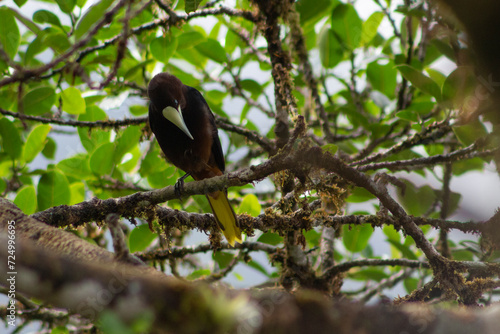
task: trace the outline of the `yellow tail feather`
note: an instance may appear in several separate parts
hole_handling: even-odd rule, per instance
[[[220,192],[212,193],[206,196],[209,201],[211,207],[215,217],[225,236],[228,242],[232,246],[234,246],[235,242],[242,243],[241,231],[238,225],[237,219],[235,214],[224,192],[218,191]]]

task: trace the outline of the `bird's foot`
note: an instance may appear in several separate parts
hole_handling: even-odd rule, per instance
[[[176,184],[175,182],[174,190],[176,197],[180,198],[182,197],[182,193],[184,189],[184,181],[190,174],[188,173],[186,174],[177,180]]]

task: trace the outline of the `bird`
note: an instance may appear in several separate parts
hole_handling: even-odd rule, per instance
[[[176,191],[181,191],[185,177],[191,175],[196,180],[201,180],[224,174],[225,168],[225,161],[213,113],[201,93],[195,88],[185,85],[174,75],[164,72],[156,75],[150,80],[147,91],[150,102],[149,107],[149,124],[161,149],[168,160],[179,169],[187,173],[176,182]],[[242,243],[240,226],[234,211],[227,198],[227,189],[206,194],[208,200],[217,223],[230,245],[234,247],[235,242]]]

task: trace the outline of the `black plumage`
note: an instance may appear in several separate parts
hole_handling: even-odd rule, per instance
[[[192,87],[186,86],[176,77],[167,73],[160,73],[151,80],[148,87],[148,94],[151,102],[149,106],[149,120],[150,126],[162,150],[169,161],[190,175],[196,180],[222,175],[225,169],[225,163],[222,149],[214,117],[207,103],[199,91]],[[235,214],[227,199],[226,192],[218,192],[206,194],[215,216],[229,243],[233,244],[237,241],[241,242],[241,234]]]

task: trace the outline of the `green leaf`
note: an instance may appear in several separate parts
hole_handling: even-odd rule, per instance
[[[352,226],[344,225],[343,228],[343,233],[342,237],[343,243],[347,250],[354,253],[362,251],[368,244],[370,238],[373,232],[373,228],[367,224],[362,225],[356,225]]]
[[[177,54],[181,57],[180,58],[185,60],[191,64],[197,67],[205,67],[208,60],[205,56],[201,55],[195,47],[190,49],[177,50]],[[184,83],[182,79],[180,80]],[[194,85],[189,85],[192,86]]]
[[[338,146],[334,144],[326,144],[321,147],[324,152],[328,152],[334,156],[338,149]]]
[[[203,0],[185,0],[185,12],[188,13],[192,12],[197,10],[198,6],[200,5]]]
[[[416,69],[415,68],[405,64],[396,66],[396,67],[405,78],[414,86],[423,92],[428,94],[434,97],[439,101],[441,100],[441,90],[437,84],[430,78],[426,76],[421,72]]]
[[[30,64],[33,60],[36,55],[46,50],[47,46],[44,42],[46,31],[41,31],[38,35],[28,46],[25,56],[25,62],[26,64]]]
[[[455,162],[453,165],[453,175],[454,175],[458,176],[474,170],[480,171],[484,170],[485,164],[484,160],[478,157],[474,158]]]
[[[214,109],[217,109],[222,103],[224,99],[227,95],[227,93],[216,90],[208,90],[203,93],[204,97],[207,102],[215,113]]]
[[[264,266],[254,260],[252,260],[247,263],[246,264],[250,267],[260,272],[265,275],[265,276],[270,277],[270,275]]]
[[[365,188],[359,187],[355,187],[350,193],[346,200],[346,202],[351,203],[362,203],[368,201],[368,200],[376,198],[376,197],[367,190]]]
[[[30,215],[36,212],[37,203],[36,192],[34,186],[29,185],[21,188],[18,192],[14,200],[14,204],[18,206],[18,208],[22,210],[26,215]]]
[[[474,72],[474,68],[470,66],[460,66],[452,72],[450,74],[445,80],[442,87],[443,104],[449,108],[462,109],[465,102],[468,101],[472,102],[471,105],[476,105],[478,102],[473,100],[477,98],[474,93],[478,84]],[[469,109],[466,103],[465,107]],[[467,112],[468,110],[463,110]]]
[[[140,159],[141,159],[143,154],[140,149],[140,145],[136,145],[131,149],[130,149],[120,162],[119,167],[120,165],[120,170],[126,171],[126,172],[135,174],[135,168],[138,164]]]
[[[437,199],[436,193],[429,185],[425,185],[421,187],[417,187],[413,185],[410,181],[406,180],[402,180],[406,185],[403,195],[403,190],[399,189],[398,193],[398,197],[401,203],[407,212],[411,215],[417,216],[421,216],[428,212],[432,205]]]
[[[304,237],[305,237],[308,244],[311,248],[315,247],[320,244],[321,233],[318,231],[314,229],[310,229],[304,233]]]
[[[46,124],[40,124],[34,128],[29,135],[24,146],[24,153],[23,157],[25,162],[30,162],[41,152],[45,145],[47,136],[51,129],[51,126]]]
[[[75,115],[82,114],[86,112],[86,104],[84,99],[81,95],[81,92],[77,88],[73,87],[69,87],[61,92],[62,106],[62,110],[69,114]]]
[[[152,188],[162,188],[170,185],[174,185],[177,179],[173,177],[176,170],[176,168],[172,166],[173,167],[168,167],[164,170],[159,172],[153,172],[147,175],[147,178],[148,182]],[[207,203],[207,201],[204,202]]]
[[[391,225],[387,225],[382,228],[383,232],[387,237],[389,240],[393,240],[397,242],[400,242],[401,240],[401,234]]]
[[[67,327],[65,326],[58,326],[56,327],[55,327],[51,330],[50,334],[69,334],[69,331]]]
[[[183,33],[177,37],[178,42],[177,49],[177,50],[181,50],[194,47],[195,46],[204,41],[205,41],[206,37],[201,33],[197,31],[189,31]]]
[[[387,241],[399,251],[403,256],[405,258],[412,260],[418,260],[418,258],[408,245],[402,244],[399,242],[394,240],[388,239]]]
[[[442,87],[446,79],[446,76],[442,73],[439,71],[432,68],[426,68],[426,70],[425,70],[432,80],[437,83],[439,87]]]
[[[104,310],[104,312],[100,313],[98,319],[99,326],[99,330],[107,334],[132,334],[136,333],[126,324],[124,322],[117,314],[112,311]]]
[[[0,107],[6,109],[10,109],[14,105],[14,101],[17,100],[18,93],[18,89],[14,89],[13,85],[9,85],[9,87],[5,87],[2,89],[0,89]]]
[[[77,156],[62,160],[57,164],[57,168],[61,170],[66,175],[80,179],[86,179],[92,176],[90,168],[88,155],[83,155],[77,155]]]
[[[227,60],[226,52],[225,51],[218,41],[210,38],[209,37],[206,41],[202,42],[195,46],[195,49],[203,55],[209,58],[218,63],[225,63]]]
[[[76,0],[76,5],[81,8],[84,8],[82,7],[86,4],[87,0]]]
[[[333,30],[325,26],[320,33],[318,44],[321,62],[324,68],[332,68],[336,66],[343,58],[344,54],[343,47],[342,49],[341,44],[335,35],[334,36]]]
[[[257,81],[249,79],[240,80],[241,88],[251,93],[252,98],[257,99],[262,94],[263,88]],[[225,97],[225,94],[222,96]]]
[[[128,238],[128,244],[130,252],[134,253],[135,252],[139,252],[145,250],[155,239],[158,235],[155,233],[151,232],[148,224],[144,224],[136,227],[132,230]]]
[[[208,269],[200,269],[194,271],[185,278],[189,280],[194,280],[205,276],[209,276],[211,273],[212,272]]]
[[[8,7],[2,6],[0,8],[0,45],[2,45],[4,50],[11,59],[13,59],[17,53],[18,48],[20,43],[20,34],[19,29],[13,14]]]
[[[419,282],[420,280],[417,278],[409,277],[405,279],[404,278],[403,284],[404,282],[404,286],[408,294],[409,294],[418,288]]]
[[[118,165],[121,161],[123,156],[128,152],[134,147],[139,144],[139,140],[142,134],[141,127],[139,126],[130,126],[124,130],[118,141],[114,155],[114,163]]]
[[[54,159],[57,147],[56,142],[50,137],[48,137],[45,145],[42,151],[42,154],[48,159]]]
[[[50,112],[51,108],[54,104],[56,100],[56,96],[55,91],[52,87],[40,87],[32,90],[27,93],[23,98],[23,109],[25,114],[38,116]]]
[[[320,19],[328,10],[332,5],[336,6],[339,2],[338,0],[315,0],[312,6],[310,0],[298,0],[296,3],[296,7],[297,11],[300,15],[300,21],[303,26],[307,21],[312,21],[309,23],[313,23]]]
[[[228,54],[232,54],[237,47],[241,47],[241,41],[236,33],[231,30],[228,30],[225,37],[224,47],[226,51]]]
[[[95,129],[90,130],[82,127],[78,127],[78,132],[82,145],[89,153],[93,152],[97,147],[105,143],[109,142],[110,138],[110,132],[105,130]],[[100,120],[105,120],[107,117],[106,113],[101,109],[95,105],[87,106],[85,113],[78,116],[78,121],[85,121],[94,122]]]
[[[61,173],[57,171],[52,170],[42,175],[39,181],[37,189],[38,210],[42,211],[55,206],[61,205],[65,205],[69,204],[70,197],[70,193],[69,184],[65,176]]]
[[[3,151],[7,153],[12,159],[17,159],[21,156],[23,145],[22,139],[21,139],[19,131],[14,125],[13,123],[6,118],[0,118],[0,135],[2,138],[2,143]]]
[[[129,107],[129,111],[132,115],[137,116],[139,116],[148,113],[148,107],[141,105],[134,105]]]
[[[366,73],[368,80],[374,89],[379,91],[388,97],[393,98],[395,94],[397,83],[397,71],[394,62],[391,60],[384,65],[380,65],[377,60],[368,64]]]
[[[213,258],[217,263],[220,269],[223,269],[227,267],[231,262],[234,258],[234,254],[227,252],[219,251],[213,253]]]
[[[6,62],[2,59],[0,57],[0,73],[2,73],[6,71],[8,67]]]
[[[170,58],[175,52],[177,48],[177,40],[173,35],[168,37],[158,37],[152,40],[150,44],[150,51],[154,58],[163,63],[167,63]]]
[[[353,6],[349,4],[340,4],[333,9],[331,27],[332,30],[342,43],[344,47],[350,50],[354,50],[360,43],[363,30],[362,27],[362,22]]]
[[[388,276],[384,271],[383,269],[375,268],[369,268],[365,269],[359,270],[349,272],[349,278],[362,281],[371,280],[378,282],[379,282],[383,279],[387,278]]]
[[[83,202],[85,199],[85,185],[81,182],[75,182],[70,185],[70,201],[69,205],[72,205]]]
[[[141,163],[141,168],[140,166],[139,172],[142,177],[148,176],[150,174],[154,172],[160,171],[164,171],[167,167],[165,160],[161,159],[160,156],[159,147],[155,144],[154,149],[149,150],[144,158]]]
[[[20,8],[28,1],[26,0],[14,0],[14,1],[19,8]]]
[[[238,210],[238,214],[246,213],[253,217],[255,217],[259,215],[261,211],[261,206],[259,202],[257,197],[253,194],[248,194],[243,197],[243,198]]]
[[[76,3],[76,0],[56,0],[57,3],[62,12],[69,14],[71,13]]]
[[[96,23],[103,18],[103,16],[106,11],[111,5],[115,0],[101,0],[92,5],[85,13],[78,22],[74,33],[75,39],[78,40],[86,33],[91,30]]]
[[[61,32],[51,32],[45,37],[44,42],[45,44],[58,53],[61,54],[63,53],[71,47],[71,44],[66,34]]]
[[[410,106],[408,106],[406,110],[409,110],[421,116],[426,115],[432,112],[433,108],[437,105],[433,102],[429,101],[421,101],[420,102],[418,98],[415,98],[412,102]]]
[[[90,167],[93,172],[99,175],[110,175],[115,165],[113,159],[115,148],[115,143],[105,143],[96,149],[90,158]]]
[[[398,118],[412,122],[419,122],[419,117],[417,113],[413,111],[404,109],[406,110],[402,110],[396,113],[396,115]]]
[[[474,261],[474,257],[472,253],[470,251],[462,249],[457,249],[459,250],[452,250],[453,259],[457,261]]]
[[[87,106],[91,106],[99,103],[106,99],[107,96],[103,94],[91,94],[93,95],[88,95],[84,97],[84,99],[86,103]]]
[[[264,243],[269,244],[275,246],[283,242],[283,237],[280,236],[276,233],[271,232],[267,232],[263,234],[258,238],[258,241]]]
[[[63,28],[59,19],[55,14],[47,10],[37,10],[33,15],[33,20],[34,22],[44,24],[42,23],[47,23],[51,25],[56,26],[62,29],[64,29]]]
[[[378,29],[380,25],[380,24],[385,16],[382,12],[375,12],[371,14],[371,16],[363,23],[362,28],[362,34],[360,43],[361,45],[365,45],[369,43],[377,34]]]
[[[41,31],[37,24],[36,24],[32,21],[18,12],[12,9],[10,9],[15,18],[19,21],[35,34],[38,35]]]
[[[476,120],[472,121],[465,125],[459,126],[453,126],[453,131],[457,137],[463,145],[468,146],[472,144],[477,140],[486,136],[488,133],[483,123],[476,119]]]

